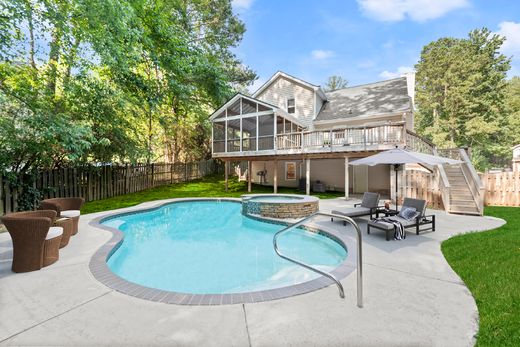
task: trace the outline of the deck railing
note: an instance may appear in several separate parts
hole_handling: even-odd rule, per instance
[[[323,149],[323,151],[331,151],[352,146],[365,146],[396,144],[404,144],[405,124],[400,122],[398,123],[360,127],[353,127],[341,129],[298,132],[280,134],[276,135],[276,150],[293,150],[298,149],[303,151],[307,149]]]
[[[294,132],[274,135],[258,136],[256,141],[255,137],[243,140],[241,149],[239,139],[227,139],[227,152],[240,155],[240,149],[247,152],[277,151],[305,152],[309,151],[320,152],[377,149],[379,144],[384,149],[388,149],[390,145],[397,145],[401,147],[405,147],[410,150],[429,154],[433,154],[435,146],[430,141],[406,128],[405,121],[385,124],[337,129]],[[213,153],[218,154],[226,152],[225,140],[214,140],[213,145]]]

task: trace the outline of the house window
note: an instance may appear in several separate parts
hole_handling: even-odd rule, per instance
[[[287,99],[287,112],[291,114],[295,113],[295,99],[293,98],[289,99]]]

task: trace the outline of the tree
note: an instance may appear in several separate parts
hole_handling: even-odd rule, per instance
[[[246,26],[232,13],[231,0],[10,0],[0,2],[0,146],[0,173],[9,173],[16,177],[25,177],[35,170],[89,162],[121,162],[154,161],[168,156],[171,160],[197,160],[209,154],[208,138],[210,127],[206,116],[238,88],[253,81],[257,75],[235,57],[232,48],[241,41]]]
[[[490,165],[489,161],[493,156],[505,156],[509,146],[504,142],[507,126],[507,111],[505,103],[506,74],[510,67],[510,59],[498,52],[505,39],[484,28],[470,32],[468,38],[463,39],[449,38],[442,38],[427,45],[422,50],[420,60],[416,66],[416,102],[418,106],[416,122],[419,133],[429,138],[440,147],[454,147],[469,146],[473,148],[473,160],[475,165],[482,169]]]
[[[324,90],[327,91],[332,91],[340,89],[347,87],[348,83],[347,79],[337,75],[333,75],[329,77],[328,78],[324,86]]]
[[[520,144],[520,81],[520,76],[515,76],[507,83],[506,94],[506,103],[508,110],[508,119],[509,133],[511,134],[510,139],[511,145],[515,145]]]
[[[68,137],[55,134],[54,152],[43,146],[25,147],[34,151],[30,156],[37,158],[37,162],[29,162],[19,151],[11,153],[21,157],[4,156],[5,162],[0,163],[6,170],[20,167],[15,163],[24,162],[23,166],[46,167],[79,160],[124,161],[152,160],[163,157],[170,143],[177,142],[175,129],[182,123],[183,137],[192,137],[200,142],[200,134],[208,134],[207,114],[233,93],[233,89],[252,82],[257,75],[238,60],[231,49],[239,43],[245,30],[244,24],[234,15],[229,0],[187,0],[167,1],[137,0],[11,0],[0,4],[0,92],[4,102],[0,115],[2,123],[14,126],[24,114],[25,120],[54,116],[53,120],[68,124],[67,132],[78,128],[76,142],[82,147],[70,148],[59,141]],[[197,151],[190,159],[205,157],[208,152]],[[2,128],[5,141],[12,139],[6,127]],[[177,153],[189,152],[181,145]],[[6,148],[16,148],[14,142]],[[61,153],[58,157],[51,153]]]

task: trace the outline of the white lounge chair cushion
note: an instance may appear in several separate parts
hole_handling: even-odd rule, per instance
[[[404,227],[408,227],[416,224],[416,220],[415,219],[411,220],[407,220],[401,217],[397,216],[393,216],[391,217],[386,217],[389,219],[394,220],[400,222],[403,226]],[[378,226],[381,230],[383,225],[386,229],[393,229],[394,225],[390,223],[382,221],[369,221],[368,223],[372,226]]]
[[[80,210],[64,210],[66,211],[61,211],[60,214],[61,217],[72,218],[80,216]]]
[[[63,228],[61,227],[50,227],[45,239],[47,240],[55,238],[61,236],[63,233]]]

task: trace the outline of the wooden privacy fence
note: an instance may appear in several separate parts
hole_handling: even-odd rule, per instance
[[[485,206],[520,206],[520,172],[502,172],[500,173],[485,173],[480,176],[485,187]]]
[[[39,172],[38,176],[32,185],[43,193],[43,198],[68,197],[83,197],[87,202],[140,191],[151,188],[169,184],[188,181],[200,178],[207,175],[223,172],[222,165],[214,160],[209,160],[191,163],[162,163],[115,166],[110,165],[102,166],[87,166],[49,170]],[[11,187],[7,180],[0,175],[0,215],[18,210],[18,199],[20,191]]]
[[[399,191],[400,205],[403,201],[403,197],[407,197],[426,200],[429,208],[439,209],[443,209],[442,196],[435,175],[432,173],[416,170],[405,170],[400,172],[399,183]]]

